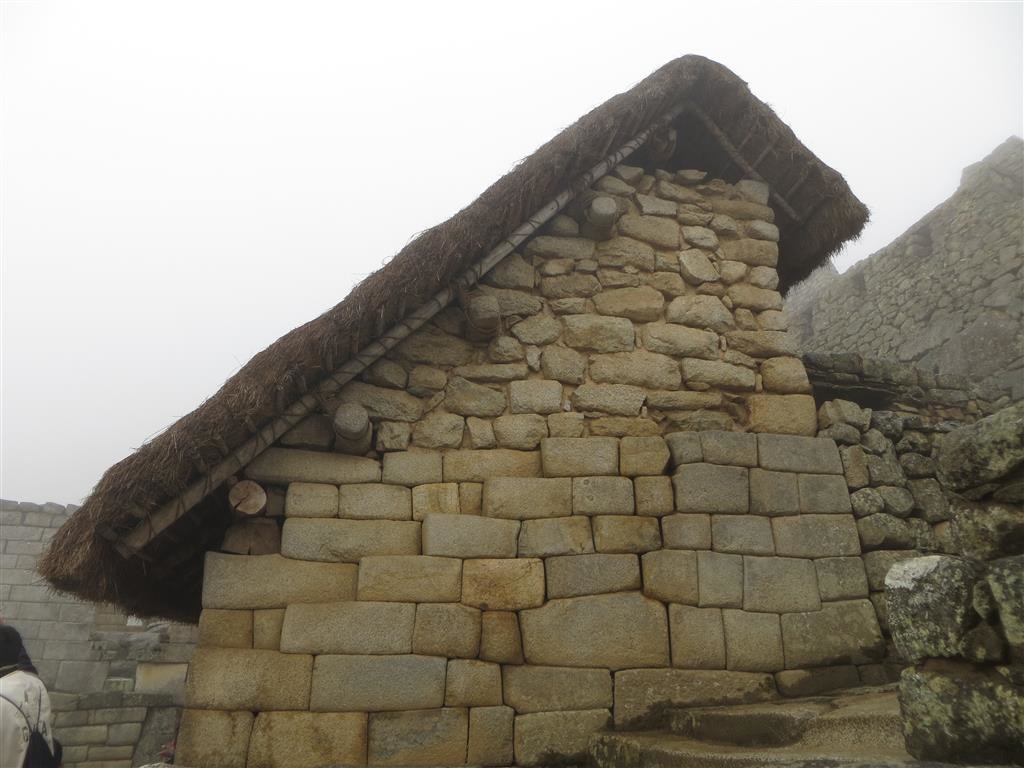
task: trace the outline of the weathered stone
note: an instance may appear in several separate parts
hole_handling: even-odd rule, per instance
[[[548,435],[547,421],[543,416],[532,413],[503,415],[493,421],[493,430],[497,443],[500,447],[521,450],[533,450],[539,446],[540,440]]]
[[[583,382],[587,361],[583,355],[571,349],[554,346],[550,346],[543,351],[541,364],[544,375],[549,379],[571,384],[578,384]]]
[[[959,550],[966,556],[983,560],[987,560],[1024,553],[1024,509],[1019,505],[990,502],[974,503],[955,497],[952,506],[952,522],[953,534]]]
[[[718,336],[712,332],[663,323],[651,323],[643,327],[642,336],[645,347],[652,352],[683,357],[692,357],[713,360],[718,360]]]
[[[466,759],[468,732],[468,712],[464,707],[396,712],[375,712],[370,715],[367,757],[369,764],[398,766],[407,765],[462,765]]]
[[[885,485],[894,486],[903,486],[907,483],[903,470],[891,448],[881,455],[869,455],[864,458],[868,467],[871,484],[877,486]]]
[[[492,477],[536,477],[540,475],[540,458],[537,452],[527,452],[502,449],[493,450],[459,450],[445,452],[443,458],[444,478],[445,482],[483,482]]]
[[[558,555],[580,554],[594,551],[590,522],[585,517],[555,517],[557,518],[524,520],[518,542],[518,557],[548,557]]]
[[[539,559],[498,560],[486,559],[465,561],[463,569],[462,603],[486,610],[519,610],[540,605],[544,602],[545,586],[543,562]]]
[[[862,683],[857,667],[853,665],[799,670],[783,670],[775,674],[776,683],[780,693],[787,697],[802,697],[813,696],[839,689],[859,687]]]
[[[744,595],[743,610],[748,611],[782,613],[819,610],[821,604],[815,567],[810,560],[779,557],[748,557],[744,557]]]
[[[987,580],[998,611],[1003,631],[1007,641],[1019,655],[1024,647],[1024,555],[998,559],[990,564]]]
[[[483,487],[482,483],[459,483],[459,513],[465,515],[478,515],[482,514],[482,495]]]
[[[475,608],[453,603],[427,603],[416,606],[416,617],[412,645],[413,651],[418,654],[451,658],[473,658],[477,656],[481,641],[481,612]]]
[[[915,550],[881,550],[863,554],[863,560],[869,584],[869,588],[873,591],[883,590],[885,586],[885,577],[889,570],[894,564],[904,560],[920,557],[921,553]]]
[[[601,437],[597,438],[548,438],[541,441],[541,452],[544,474],[548,477],[564,477],[602,475],[617,475],[619,465],[618,440],[612,438]]]
[[[527,666],[507,666],[502,671],[502,681],[506,703],[514,708],[517,713],[548,712],[612,707],[612,677],[609,671],[604,669],[582,669],[569,667]]]
[[[675,389],[679,387],[681,380],[678,362],[667,356],[644,350],[637,350],[629,352],[592,356],[590,367],[591,378],[597,383],[628,384],[657,389]]]
[[[485,557],[496,558],[516,556],[520,524],[513,520],[501,520],[470,515],[431,514],[424,519],[422,531],[422,543],[424,555],[460,558],[476,558]]]
[[[738,610],[727,609],[722,611],[725,633],[727,668],[731,670],[754,672],[772,672],[780,670],[785,666],[779,615],[767,613],[754,613]]]
[[[412,517],[412,494],[408,488],[381,484],[352,484],[341,486],[337,507],[337,515],[343,518],[354,519],[375,519],[408,520]]]
[[[205,557],[202,604],[204,608],[241,609],[283,608],[291,603],[324,602],[339,600],[353,600],[356,596],[357,567],[351,564],[313,563],[289,559],[279,555],[243,556],[208,552]]]
[[[634,479],[634,493],[636,508],[636,514],[655,517],[671,514],[674,510],[674,495],[670,477],[658,475],[656,476],[639,476]]]
[[[937,480],[933,478],[909,480],[910,491],[914,499],[915,505],[924,520],[933,524],[948,520],[950,516],[949,505],[947,498]]]
[[[189,676],[186,685],[186,699],[188,706],[209,709],[232,710],[292,710],[305,708],[310,694],[310,679],[313,661],[309,655],[279,653],[274,651],[226,648],[208,648],[198,647],[192,656]]]
[[[700,607],[741,607],[743,596],[743,556],[705,551],[699,551],[697,555],[698,563],[699,603]]]
[[[483,502],[483,512],[486,516],[521,520],[531,518],[568,516],[572,514],[572,483],[569,479],[553,478],[521,478],[493,477],[484,481]]]
[[[850,445],[840,450],[841,458],[848,488],[853,489],[863,488],[869,484],[870,480],[864,450],[858,445]]]
[[[883,502],[885,511],[898,517],[907,517],[913,511],[914,505],[914,501],[912,495],[904,488],[893,486],[881,486],[876,489]]]
[[[753,357],[779,359],[779,356],[796,355],[797,351],[795,337],[786,332],[763,330],[736,330],[725,333],[729,348]],[[784,357],[780,359],[796,359]]]
[[[522,346],[518,340],[510,336],[498,336],[492,340],[488,348],[488,355],[489,359],[496,363],[513,363],[521,361],[525,359],[525,354]],[[445,375],[443,381],[437,382],[441,385],[435,389],[442,389],[447,381],[447,375]]]
[[[780,517],[771,519],[777,554],[781,556],[811,558],[837,556],[851,556],[860,554],[860,543],[857,527],[851,515],[821,515],[805,514],[794,517]]]
[[[280,640],[281,650],[286,653],[337,654],[402,654],[411,652],[416,608],[412,603],[358,601],[314,604],[299,604],[287,606]]]
[[[500,314],[502,318],[528,316],[536,314],[542,311],[544,304],[543,300],[532,293],[509,289],[498,289],[485,286],[481,286],[481,290],[497,299]]]
[[[566,413],[551,414],[547,418],[548,430],[550,437],[568,437],[573,438],[582,437],[584,424],[584,415],[580,413],[570,412]]]
[[[620,668],[646,666],[667,666],[669,662],[668,629],[665,609],[661,604],[633,592],[551,600],[541,607],[523,611],[520,615],[525,656],[528,663],[555,666]]]
[[[383,459],[383,483],[412,486],[430,483],[438,483],[442,481],[442,457],[439,453],[424,451],[386,453]]]
[[[767,517],[752,515],[712,515],[712,530],[713,550],[721,552],[754,555],[769,555],[774,553],[771,525]]]
[[[787,472],[775,472],[752,467],[749,474],[750,488],[750,512],[757,515],[776,516],[794,515],[800,511],[797,475]]]
[[[758,439],[758,452],[760,466],[766,469],[817,474],[843,474],[843,469],[838,450],[833,441],[828,439],[774,434],[759,434]]]
[[[675,217],[677,210],[677,206],[675,202],[665,200],[655,197],[641,194],[637,194],[635,198],[640,210],[641,214],[645,215],[666,216]]]
[[[417,365],[410,371],[408,389],[411,393],[419,397],[430,396],[444,388],[447,382],[448,376],[447,372],[441,369],[424,365]]]
[[[449,514],[456,515],[460,514],[458,483],[432,483],[417,486],[412,489],[412,516],[414,520],[421,521],[429,514]]]
[[[937,455],[939,470],[946,483],[955,491],[981,485],[1009,474],[1014,468],[1024,462],[1024,400],[982,419],[969,426],[962,427],[946,435],[938,446]]]
[[[257,714],[249,746],[247,768],[275,768],[286,765],[323,765],[340,762],[356,764],[362,762],[366,753],[367,737],[367,715],[363,713],[264,712]],[[205,762],[201,765],[227,765],[223,763]]]
[[[852,493],[850,497],[852,509],[854,513],[857,517],[861,517],[882,512],[885,508],[885,504],[881,495],[877,489],[869,488],[863,488]]]
[[[334,445],[335,437],[330,418],[323,414],[313,414],[300,422],[281,437],[280,445],[287,447],[316,450],[330,449]]]
[[[298,483],[289,483],[285,499],[285,516],[302,517],[338,517],[338,486],[319,483]],[[368,487],[355,485],[345,487]]]
[[[906,521],[886,514],[874,514],[857,520],[857,526],[863,550],[888,549],[905,549],[915,544],[915,537]]]
[[[673,479],[676,496],[676,509],[682,512],[699,512],[737,514],[744,514],[748,512],[748,470],[744,467],[721,466],[705,463],[694,463],[677,466]]]
[[[667,466],[671,454],[664,439],[658,435],[649,437],[624,437],[620,442],[620,473],[628,477],[634,477],[642,475],[661,475]]]
[[[513,760],[514,709],[505,706],[473,707],[469,713],[469,731],[466,762],[473,765],[495,766],[510,765]]]
[[[176,759],[183,765],[209,765],[224,768],[246,768],[246,763],[254,717],[251,711],[239,711],[231,712],[197,709],[185,709],[182,714],[181,722],[176,741]],[[66,745],[65,752],[72,746],[61,733]]]
[[[666,549],[647,553],[642,557],[644,594],[665,602],[696,605],[699,601],[697,558],[695,552]]]
[[[728,389],[747,390],[753,390],[755,385],[755,375],[753,371],[747,368],[715,360],[704,360],[692,358],[685,358],[682,362],[682,375],[688,386],[692,386],[696,383]]]
[[[383,421],[378,423],[376,431],[375,444],[377,452],[400,451],[405,451],[409,446],[411,438],[411,428],[409,424],[400,422],[389,422]]]
[[[358,586],[358,600],[410,602],[444,602],[457,601],[461,593],[461,562],[455,559],[425,556],[370,556],[362,558],[359,565]]]
[[[1024,742],[1024,686],[1010,677],[990,668],[946,663],[910,668],[901,675],[900,702],[907,749],[917,759],[972,763],[1014,763],[1020,761]]]
[[[665,548],[690,550],[711,549],[712,539],[710,515],[702,514],[671,514],[662,519],[663,538]]]
[[[285,521],[281,539],[281,553],[286,557],[298,559],[328,562],[357,562],[363,557],[369,555],[414,555],[420,553],[420,523],[412,521],[370,520],[349,520],[290,518]]]
[[[596,384],[588,383],[580,386],[573,393],[571,399],[575,409],[586,412],[590,411],[625,416],[633,416],[638,415],[646,397],[644,390],[636,386],[624,384]]]
[[[703,251],[695,249],[688,249],[679,254],[679,267],[683,278],[692,285],[697,285],[707,282],[717,282],[720,278],[719,271]],[[689,240],[688,231],[701,230],[709,235],[715,241],[716,245],[711,248],[717,247],[717,239],[713,232],[699,227],[683,227],[684,236]]]
[[[680,244],[680,230],[675,221],[654,216],[624,215],[618,221],[618,229],[622,235],[646,242],[657,248],[668,249],[677,249]]]
[[[757,312],[782,309],[782,300],[779,292],[755,287],[746,283],[738,283],[729,287],[727,293],[728,298],[733,302],[734,307],[745,307]],[[791,351],[779,350],[781,354],[793,353]]]
[[[868,585],[863,562],[860,557],[830,557],[815,560],[814,564],[816,571],[820,596],[823,601],[830,601],[862,598],[868,596]]]
[[[635,341],[635,335],[632,323],[626,318],[606,317],[590,315],[568,315],[564,317],[565,327],[562,340],[569,347],[596,352],[617,352],[633,350]]]
[[[549,558],[546,562],[547,592],[549,598],[575,597],[585,595],[635,590],[641,588],[641,578],[638,558],[632,554],[584,554]]]
[[[597,294],[594,298],[595,308],[599,314],[624,317],[637,322],[647,322],[659,319],[665,304],[664,298],[660,292],[648,286],[640,286],[606,290]]]
[[[473,364],[458,366],[451,371],[452,375],[479,382],[501,383],[524,378],[527,374],[527,367],[525,363],[515,362],[511,363],[493,363]]]
[[[598,552],[609,553],[641,553],[661,548],[660,529],[656,518],[640,517],[634,516],[602,515],[593,518],[592,524],[595,548]]]
[[[450,379],[445,391],[445,407],[454,413],[466,416],[491,417],[499,415],[504,412],[506,405],[506,397],[504,392],[494,390],[482,385],[473,383],[461,377],[454,376]]]
[[[732,432],[717,430],[708,430],[700,433],[700,438],[704,460],[709,463],[715,464],[753,467],[757,467],[757,447],[756,436],[752,434]]]
[[[573,499],[573,515],[626,515],[634,513],[633,484],[627,477],[601,476],[577,477],[572,479]]]
[[[236,610],[206,609],[201,612],[198,628],[198,644],[207,647],[222,647],[249,648],[253,647],[253,612],[248,610]]]
[[[446,682],[445,707],[467,707],[502,705],[502,688],[501,667],[497,664],[483,661],[466,659],[453,659],[448,662]]]
[[[579,297],[588,298],[600,293],[602,286],[596,277],[577,272],[569,275],[542,278],[540,282],[540,292],[546,299],[557,299]]]
[[[399,345],[395,351],[398,356],[415,363],[439,366],[452,366],[465,364],[473,357],[474,349],[472,344],[456,336],[451,335],[430,326],[428,326],[413,334]]]
[[[723,259],[740,262],[752,266],[760,266],[775,267],[777,263],[779,250],[777,244],[770,241],[752,239],[748,238],[722,242],[720,252]],[[728,213],[736,217],[735,213]]]
[[[855,427],[845,424],[837,424],[824,429],[819,429],[818,436],[834,439],[840,445],[859,447],[858,444],[861,439],[861,434]],[[866,472],[866,463],[863,470]]]
[[[530,256],[536,256],[546,258],[560,258],[585,259],[594,257],[595,244],[592,240],[574,237],[556,237],[541,235],[533,238],[526,246],[525,253]]]
[[[725,635],[721,608],[699,608],[686,605],[672,604],[668,606],[670,627],[672,666],[693,669],[724,669],[726,665]]]
[[[692,432],[677,432],[666,435],[665,439],[670,451],[673,468],[685,464],[703,461],[703,453],[699,435]]]
[[[734,321],[731,313],[718,297],[708,295],[678,296],[668,306],[666,312],[667,322],[699,328],[705,328],[718,333],[723,333],[734,326]]]
[[[821,611],[783,614],[781,618],[786,667],[797,668],[849,663],[859,664],[881,658],[885,651],[885,645],[878,625],[874,608],[869,600],[853,600],[822,604]]]
[[[628,237],[615,237],[597,244],[597,260],[602,266],[621,267],[634,267],[646,271],[650,271],[654,268],[655,260],[654,250],[647,244]]]
[[[824,402],[818,412],[818,420],[820,428],[824,429],[837,424],[848,424],[863,432],[869,429],[871,421],[871,410],[862,408],[849,400],[836,399]]]
[[[567,712],[538,712],[516,716],[514,731],[514,752],[516,765],[529,766],[549,765],[554,759],[560,764],[571,764],[585,760],[591,735],[605,727],[610,719],[607,708]]]
[[[799,474],[797,478],[800,498],[801,513],[825,513],[848,514],[852,511],[849,494],[843,477],[836,475],[812,474]]]
[[[458,415],[437,412],[430,414],[415,424],[412,433],[412,441],[414,445],[426,448],[456,448],[461,445],[465,423],[463,417]]]
[[[372,459],[314,451],[271,447],[267,449],[245,467],[245,476],[252,480],[274,484],[287,484],[293,482],[324,483],[331,484],[379,482],[381,478],[380,463]]]
[[[616,728],[624,728],[644,723],[644,719],[667,707],[679,708],[749,703],[767,700],[777,696],[771,674],[728,671],[665,669],[661,670],[631,669],[615,673],[614,691]]]
[[[799,394],[789,395],[773,395],[755,394],[746,401],[749,409],[749,428],[751,432],[770,433],[780,435],[814,435],[816,431],[816,423],[815,404],[812,396]]]
[[[482,615],[482,629],[480,637],[480,644],[479,655],[481,659],[500,663],[513,664],[523,664],[522,644],[517,614],[510,611],[484,611]]]

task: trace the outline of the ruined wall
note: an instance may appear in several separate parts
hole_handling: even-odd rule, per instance
[[[592,240],[585,222],[564,215],[486,277],[480,292],[497,297],[503,330],[486,339],[451,308],[342,391],[339,401],[361,403],[374,418],[374,449],[359,457],[336,453],[330,403],[247,466],[244,475],[285,500],[280,555],[207,554],[198,645],[190,670],[177,759],[183,765],[250,768],[328,763],[533,765],[581,756],[593,731],[656,717],[665,707],[749,701],[828,686],[828,667],[842,665],[834,686],[876,676],[885,648],[869,593],[844,467],[835,439],[813,437],[819,424],[807,377],[786,328],[776,284],[777,235],[762,184],[707,182],[696,172],[646,174],[623,166],[594,186],[622,206],[614,237]]]
[[[817,271],[787,295],[787,308],[794,331],[806,351],[853,352],[912,363],[923,372],[969,378],[976,382],[1011,389],[1015,400],[1024,398],[1024,212],[1022,141],[1012,137],[979,163],[966,169],[957,192],[888,246],[838,276],[830,265]]]

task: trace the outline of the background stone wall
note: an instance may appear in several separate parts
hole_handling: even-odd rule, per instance
[[[922,372],[961,377],[1011,390],[1014,400],[1024,399],[1024,150],[1022,141],[1014,136],[980,162],[965,169],[957,192],[889,245],[840,275],[830,265],[819,270],[787,294],[787,311],[802,348],[811,352],[850,352],[914,363]]]

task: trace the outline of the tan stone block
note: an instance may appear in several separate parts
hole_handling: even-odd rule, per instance
[[[320,483],[293,482],[288,485],[285,500],[285,515],[299,517],[338,517],[339,486]]]
[[[195,709],[185,709],[182,714],[176,741],[176,758],[181,765],[214,766],[221,768],[246,768],[246,761],[254,718],[251,711],[238,711],[232,712]]]
[[[561,411],[562,395],[562,386],[559,382],[540,379],[530,379],[532,380],[514,381],[509,384],[510,400],[510,410],[515,414],[549,414]]]
[[[412,516],[412,507],[411,494],[409,488],[377,483],[379,484],[354,484],[341,486],[338,496],[338,505],[337,516],[342,518],[357,519],[374,519],[409,520]]]
[[[547,582],[548,599],[636,590],[642,588],[639,561],[635,554],[586,554],[547,558],[545,562]]]
[[[469,733],[466,763],[484,766],[501,766],[510,765],[513,760],[513,739],[514,709],[504,706],[471,708],[469,715]]]
[[[468,710],[446,708],[399,712],[371,713],[369,720],[368,760],[370,765],[384,766],[437,765],[460,765],[465,763],[468,737]]]
[[[804,558],[810,558],[859,555],[861,551],[859,534],[852,515],[802,515],[793,517],[781,517],[772,519],[773,532],[777,554],[781,556]]]
[[[723,242],[720,249],[722,258],[733,261],[737,261],[753,266],[762,266],[773,267],[777,265],[779,249],[777,244],[769,241],[752,239],[737,239]]]
[[[453,659],[448,662],[446,682],[445,707],[469,707],[494,706],[503,704],[501,667],[498,663],[468,659]]]
[[[811,392],[811,388],[803,362],[797,357],[787,357],[773,357],[763,361],[760,367],[763,385],[766,391],[774,393],[787,394],[802,394]]]
[[[843,474],[843,467],[838,449],[833,439],[776,434],[759,434],[758,439],[759,464],[765,469],[816,474]]]
[[[606,384],[626,384],[660,390],[670,390],[677,389],[681,382],[679,363],[671,357],[645,350],[639,349],[633,351],[595,355],[590,358],[590,377],[594,382]]]
[[[544,602],[545,588],[543,562],[539,559],[522,559],[510,560],[481,559],[464,561],[462,603],[487,610],[519,610],[540,605]]]
[[[646,553],[642,558],[643,580],[643,590],[645,595],[666,602],[696,605],[699,598],[697,564],[697,557],[694,552],[677,550],[661,550]]]
[[[595,309],[599,314],[625,317],[635,322],[648,322],[660,319],[666,301],[660,292],[648,286],[639,286],[605,290],[594,296]]]
[[[662,518],[663,543],[666,549],[698,550],[711,549],[712,544],[711,519],[709,514],[673,514]]]
[[[821,600],[828,601],[863,598],[868,596],[868,584],[863,561],[860,557],[834,557],[814,560]]]
[[[360,561],[357,592],[359,600],[411,602],[456,602],[461,596],[462,562],[457,559],[416,555],[400,556],[367,556]]]
[[[693,463],[679,466],[673,477],[673,481],[676,493],[676,508],[681,512],[738,514],[746,514],[749,508],[748,469],[744,467],[722,466],[706,463]]]
[[[413,651],[419,654],[452,658],[474,658],[478,655],[481,639],[481,612],[477,609],[455,603],[418,604],[416,611],[416,621],[413,639]]]
[[[361,764],[365,758],[367,746],[367,715],[363,713],[264,712],[257,715],[251,737],[246,768],[287,768],[291,766],[315,766],[339,763]]]
[[[434,451],[403,451],[384,453],[382,478],[384,483],[403,485],[408,487],[442,481],[442,455]]]
[[[674,494],[670,476],[644,476],[633,478],[636,514],[646,516],[659,517],[672,514],[674,510]]]
[[[747,401],[749,412],[749,431],[757,433],[768,433],[790,435],[815,435],[817,430],[817,418],[814,398],[809,395],[775,395],[759,394],[750,396]]]
[[[479,657],[484,660],[507,664],[523,664],[523,658],[521,637],[517,613],[510,611],[485,611],[482,615]]]
[[[781,617],[787,668],[800,668],[852,663],[861,664],[881,659],[885,654],[885,645],[872,604],[868,599],[823,603],[821,611],[786,614]]]
[[[287,654],[264,650],[216,648],[197,648],[192,657],[186,689],[186,699],[189,707],[228,710],[275,710],[304,709],[309,698],[312,657],[307,655]]]
[[[253,611],[253,647],[257,649],[274,650],[279,650],[281,630],[283,624],[285,609],[266,609]]]
[[[786,666],[783,657],[782,634],[778,615],[773,613],[753,613],[740,610],[726,609],[723,613],[726,643],[727,668],[731,670],[754,672],[772,672],[780,670]]]
[[[465,515],[478,515],[482,514],[482,497],[483,487],[482,483],[459,483],[459,502],[460,514]]]
[[[668,606],[670,627],[672,666],[691,669],[724,669],[726,665],[726,653],[724,627],[721,608],[702,608],[685,605],[672,604]]]
[[[718,335],[711,331],[690,328],[673,323],[651,323],[643,327],[642,336],[645,346],[649,351],[680,357],[687,357],[717,360],[719,351]]]
[[[631,515],[634,511],[633,485],[629,477],[597,476],[595,477],[576,477],[572,479],[573,515]]]
[[[664,438],[657,436],[650,437],[623,437],[620,442],[620,474],[632,477],[642,475],[661,475],[668,465],[670,453]]]
[[[484,481],[483,498],[483,512],[484,516],[521,520],[535,518],[568,516],[572,514],[572,485],[570,479],[554,478],[529,478],[495,477]]]
[[[281,635],[281,650],[286,653],[339,654],[402,654],[411,652],[416,606],[410,603],[360,601],[316,604],[298,604],[287,607]]]
[[[590,736],[609,725],[610,717],[607,709],[597,709],[569,712],[540,712],[516,716],[514,731],[514,750],[516,765],[535,766],[551,764],[554,759],[561,763],[583,763],[586,759]]]
[[[573,314],[564,316],[565,329],[561,340],[570,348],[602,353],[629,351],[635,347],[635,333],[633,323],[626,318],[597,316],[588,314]]]
[[[639,415],[646,396],[644,389],[638,386],[622,384],[603,384],[585,383],[577,388],[570,397],[574,409],[587,413],[602,413],[626,417]]]
[[[598,552],[609,553],[642,553],[657,549],[662,546],[660,527],[656,518],[634,516],[600,515],[592,519],[595,548]]]
[[[777,557],[744,557],[744,597],[743,610],[748,611],[782,613],[819,610],[821,606],[815,569],[811,560]]]
[[[742,556],[700,550],[697,554],[698,562],[698,578],[700,594],[699,606],[704,607],[741,607],[743,596],[743,563]]]
[[[201,612],[198,627],[198,644],[205,647],[253,648],[253,612],[248,610],[234,610],[206,609]]]
[[[520,525],[518,521],[452,514],[429,514],[424,521],[422,534],[424,554],[460,558],[472,558],[489,557],[496,558],[516,556]]]
[[[777,696],[773,679],[771,674],[705,670],[659,669],[634,669],[617,672],[615,676],[615,724],[618,729],[640,723],[657,708],[662,710],[666,707],[680,708],[748,703],[766,700]]]
[[[524,249],[527,256],[537,256],[545,258],[567,258],[579,260],[593,258],[595,250],[595,242],[589,239],[577,237],[558,237],[546,235],[533,237]]]
[[[750,510],[752,514],[771,516],[781,516],[797,514],[800,510],[797,475],[787,472],[775,472],[753,467],[750,471]]]
[[[357,381],[353,381],[344,386],[338,394],[338,401],[345,403],[357,403],[365,408],[373,419],[406,422],[415,422],[422,416],[423,403],[416,397],[403,390],[381,387]]]
[[[518,542],[518,556],[525,558],[546,557],[558,555],[580,554],[594,551],[590,520],[584,517],[575,516],[523,521]]]
[[[246,477],[255,481],[281,485],[296,482],[322,483],[336,485],[347,483],[379,482],[381,478],[381,464],[376,460],[342,454],[295,449],[270,447],[248,464],[244,471]]]
[[[825,475],[799,474],[797,478],[800,500],[800,511],[805,514],[829,513],[842,514],[852,514],[852,509],[849,492],[844,476],[838,475]]]
[[[544,416],[534,413],[524,413],[522,414],[509,414],[500,416],[494,420],[493,428],[497,444],[503,448],[523,450],[533,450],[538,448],[541,439],[548,436],[547,421]]]
[[[505,703],[514,708],[518,714],[586,709],[607,708],[612,707],[612,677],[609,670],[525,665],[503,667],[502,676]]]
[[[204,608],[242,609],[281,608],[296,602],[318,602],[355,599],[357,567],[351,564],[313,563],[290,559],[277,555],[245,556],[208,552],[205,557],[202,604]]]
[[[774,553],[773,535],[769,518],[755,515],[712,515],[712,530],[713,550],[720,552],[753,555],[770,555]]]
[[[458,483],[437,483],[415,486],[412,490],[412,519],[422,521],[427,515],[434,514],[456,515],[460,514]]]
[[[528,452],[503,449],[491,450],[459,450],[449,451],[444,454],[444,481],[449,482],[484,482],[490,478],[503,477],[539,477],[541,473],[540,455],[534,451]]]
[[[542,607],[520,612],[520,619],[525,657],[528,663],[553,666],[621,668],[647,666],[667,666],[669,662],[667,618],[664,605],[634,592],[551,600]]]
[[[320,519],[310,518],[291,518],[286,520],[282,532],[282,554],[287,557],[303,560],[330,562],[357,562],[365,556],[378,555],[420,554],[420,523],[412,521]]]
[[[552,414],[547,417],[548,426],[548,430],[551,437],[568,437],[572,438],[581,437],[583,433],[584,421],[584,416],[580,413],[571,412],[567,413]]]
[[[373,712],[439,707],[443,705],[446,668],[446,659],[415,655],[322,655],[317,657],[313,666],[313,680],[308,709],[315,712],[336,712],[340,711]]]
[[[188,663],[151,663],[141,662],[136,665],[134,691],[138,693],[159,693],[170,697],[174,703],[179,704],[183,702],[185,697],[186,678],[189,668]]]
[[[718,430],[707,430],[699,433],[704,461],[712,464],[751,467],[756,467],[758,462],[756,436],[752,434]]]
[[[631,437],[652,436],[660,434],[661,428],[659,423],[649,418],[639,417],[630,417],[608,416],[588,419],[587,424],[591,437]]]
[[[564,477],[602,475],[617,475],[619,463],[618,439],[605,437],[595,438],[547,438],[541,441],[541,452],[544,474],[548,477]]]

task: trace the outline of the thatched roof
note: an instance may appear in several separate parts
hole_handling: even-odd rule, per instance
[[[279,339],[232,376],[213,397],[106,472],[84,504],[54,538],[40,565],[42,574],[55,587],[92,601],[116,603],[133,614],[192,619],[198,614],[203,548],[216,546],[227,522],[222,488],[209,487],[209,497],[139,552],[125,557],[118,549],[119,538],[204,478],[211,468],[348,358],[362,345],[450,282],[585,171],[682,104],[687,107],[674,122],[679,138],[675,155],[662,166],[703,169],[731,181],[759,173],[780,197],[772,198],[781,235],[780,277],[783,288],[800,280],[864,227],[868,213],[838,173],[817,159],[767,105],[752,95],[745,83],[724,66],[699,56],[685,56],[669,63],[626,92],[613,97],[558,134],[453,217],[416,238],[382,268],[365,279],[337,306]],[[642,153],[631,162],[642,164]]]

